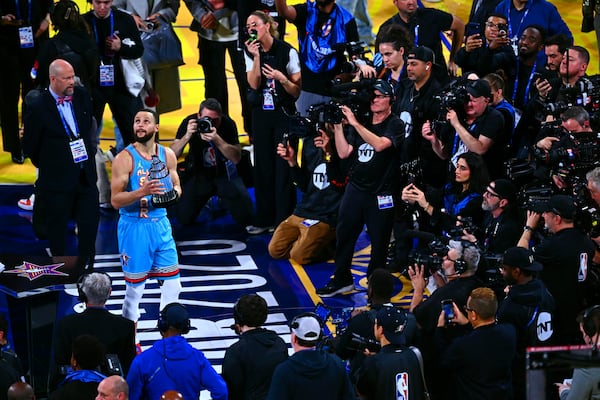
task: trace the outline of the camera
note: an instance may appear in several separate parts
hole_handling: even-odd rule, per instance
[[[362,353],[366,349],[373,353],[374,352],[379,352],[381,348],[380,343],[376,341],[371,339],[365,338],[355,333],[352,333],[352,337],[350,342],[348,346],[347,346],[349,350],[353,350],[357,352]]]
[[[448,250],[447,246],[439,238],[435,238],[428,243],[426,248],[411,250],[408,255],[408,264],[412,266],[412,265],[416,264],[424,267],[424,277],[429,277],[434,273],[442,269],[443,257],[447,254]]]
[[[201,117],[196,120],[197,124],[197,127],[196,132],[201,134],[202,133],[206,133],[210,132],[213,128],[212,119],[209,117]]]
[[[153,22],[149,21],[144,21],[146,26],[146,29],[150,31],[151,29],[152,31],[155,27],[155,24]]]
[[[508,24],[502,23],[500,23],[497,25],[498,29],[498,36],[503,37],[507,36],[508,28]]]
[[[354,73],[358,71],[358,68],[356,64],[353,60],[360,59],[369,64],[372,62],[364,58],[364,54],[370,53],[370,48],[366,42],[362,41],[356,42],[352,41],[350,42],[344,43],[336,46],[338,47],[336,52],[343,52],[346,57],[346,61],[342,64],[341,69],[341,73]]]
[[[471,217],[463,217],[456,220],[459,224],[454,226],[445,233],[449,238],[461,240],[459,239],[464,235],[463,231],[467,231],[470,235],[471,234],[475,235],[480,229],[480,227],[476,225]]]

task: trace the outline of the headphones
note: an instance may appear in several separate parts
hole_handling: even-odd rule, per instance
[[[310,341],[314,341],[319,340],[323,337],[323,333],[324,323],[321,319],[316,313],[312,312],[306,312],[298,315],[294,317],[289,325],[291,329],[296,329],[300,326],[298,321],[303,318],[310,317],[311,317],[317,320],[319,324],[320,328],[318,337]]]
[[[84,303],[88,303],[88,298],[85,292],[84,287],[87,291],[86,285],[86,281],[89,276],[94,273],[101,274],[107,277],[110,283],[111,288],[112,286],[112,279],[108,273],[101,271],[96,271],[88,273],[82,274],[79,278],[76,284],[78,293],[78,300]]]
[[[244,322],[243,316],[239,308],[239,302],[241,298],[240,296],[234,305],[233,310],[234,323],[237,325],[241,326],[245,325],[245,320]]]
[[[600,332],[600,326],[592,317],[592,313],[596,312],[600,315],[600,305],[595,305],[584,309],[582,317],[582,326],[584,331],[587,336],[592,337],[596,334]],[[598,321],[600,318],[596,318]]]
[[[453,260],[454,266],[455,274],[460,275],[467,271],[468,267],[466,262],[462,257],[456,260]]]
[[[175,328],[181,332],[181,334],[188,334],[191,328],[191,324],[190,319],[188,313],[188,318],[183,322],[175,323],[169,322],[168,316],[169,310],[173,309],[178,308],[187,314],[186,308],[182,305],[178,303],[171,303],[164,307],[164,308],[159,314],[159,318],[157,322],[157,327],[160,332],[165,332],[171,327]]]

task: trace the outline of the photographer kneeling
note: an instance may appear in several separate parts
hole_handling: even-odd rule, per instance
[[[250,225],[253,215],[252,202],[240,176],[238,175],[236,165],[241,160],[241,148],[239,143],[237,127],[232,119],[223,113],[221,105],[216,99],[208,98],[201,103],[197,114],[190,115],[183,120],[178,129],[175,140],[170,147],[177,157],[181,156],[186,145],[190,146],[189,151],[185,159],[185,171],[180,173],[181,184],[184,192],[176,206],[177,216],[179,223],[186,225],[194,223],[200,212],[210,197],[217,195],[222,201],[237,223],[243,227]]]

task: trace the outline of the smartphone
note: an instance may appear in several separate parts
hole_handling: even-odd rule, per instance
[[[251,42],[257,40],[257,30],[253,29],[248,32],[249,40]]]
[[[479,23],[474,22],[470,22],[466,25],[465,30],[465,37],[467,37],[478,34],[480,35],[481,33],[481,27]]]
[[[454,313],[453,304],[453,300],[451,299],[445,299],[441,301],[442,310],[444,311],[446,324],[452,324],[455,316]]]
[[[498,24],[498,36],[502,37],[506,37],[508,32],[508,24]]]
[[[331,315],[332,311],[329,307],[322,303],[318,303],[315,307],[313,311],[321,320],[323,323],[327,322],[327,321]]]

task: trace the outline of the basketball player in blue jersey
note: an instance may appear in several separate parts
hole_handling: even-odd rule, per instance
[[[158,280],[161,292],[160,303],[160,311],[169,303],[177,302],[181,287],[177,254],[170,223],[165,208],[155,208],[151,201],[152,195],[165,194],[165,188],[161,180],[148,178],[153,155],[157,155],[159,159],[167,165],[173,185],[174,190],[181,196],[181,188],[176,168],[177,160],[173,151],[156,143],[155,136],[159,129],[158,116],[154,111],[145,109],[135,115],[133,126],[135,141],[118,154],[113,163],[111,187],[112,194],[111,203],[115,209],[119,209],[120,217],[118,225],[118,243],[122,267],[126,284],[126,289],[122,315],[136,323],[140,316],[139,305],[147,279],[154,278]]]

